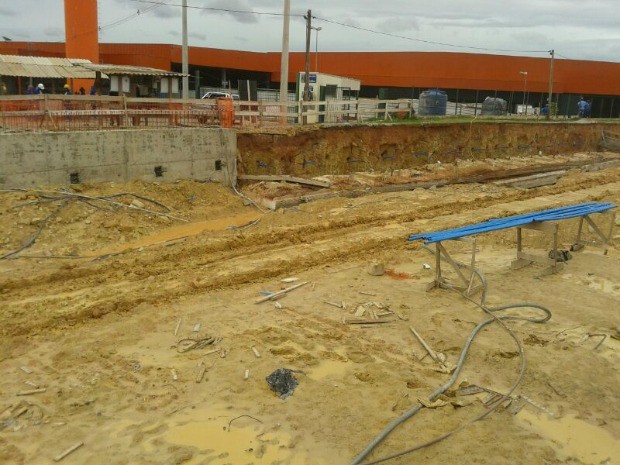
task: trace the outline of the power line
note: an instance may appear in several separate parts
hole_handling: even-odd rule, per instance
[[[103,31],[103,30],[112,28],[123,24],[140,16],[140,15],[148,13],[155,10],[160,7],[167,5],[163,1],[161,2],[153,2],[152,1],[153,5],[147,7],[143,10],[137,10],[137,12],[125,17],[103,26],[99,27],[99,31]]]
[[[283,16],[283,13],[269,12],[265,12],[246,10],[229,9],[225,8],[208,7],[194,6],[188,5],[187,8],[189,9],[202,10],[224,12],[228,13],[245,14],[253,15],[272,16]],[[160,3],[153,0],[132,0],[139,3],[154,3],[158,4]],[[165,5],[170,6],[182,7],[181,4],[172,3],[168,3],[160,2]],[[302,18],[304,16],[300,14],[291,14],[290,17],[298,17]]]
[[[550,50],[527,50],[505,49],[501,49],[481,47],[460,45],[442,42],[438,42],[424,39],[410,37],[386,32],[378,31],[371,29],[344,23],[333,20],[313,16],[313,18],[324,22],[358,30],[375,34],[412,41],[435,45],[439,45],[448,47],[468,49],[484,51],[507,52],[520,53],[548,53]]]
[[[440,42],[379,31],[368,28],[353,25],[330,19],[313,16],[311,18],[327,23],[379,35],[433,45],[438,45],[448,47],[493,52],[530,53],[548,53],[550,50],[529,50],[507,49],[492,48],[452,44],[453,43]],[[252,15],[275,16],[283,16],[283,13],[267,12],[210,7],[192,6],[187,5],[190,9],[203,10]],[[132,0],[141,3],[160,3],[153,0]],[[183,5],[172,3],[167,3],[161,2],[167,5],[180,7]],[[296,17],[303,18],[305,15],[297,14],[292,14],[291,17]]]
[[[140,16],[153,11],[160,7],[166,5],[163,1],[161,2],[153,2],[154,4],[141,10],[137,10],[137,12],[104,25],[92,30],[83,32],[78,34],[74,34],[71,38],[74,39],[83,36],[93,34],[97,32],[101,32],[105,30],[113,28],[126,23]]]

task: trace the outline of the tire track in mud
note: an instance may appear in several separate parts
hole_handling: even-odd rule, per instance
[[[553,206],[563,203],[598,200],[620,192],[620,169],[608,172],[590,173],[543,190],[517,191],[513,190],[492,194],[476,191],[470,198],[450,201],[451,189],[436,190],[445,196],[438,196],[424,203],[403,208],[402,202],[381,204],[363,212],[352,210],[352,214],[313,223],[283,227],[271,231],[249,230],[230,238],[217,238],[206,243],[199,237],[191,238],[169,250],[158,250],[142,255],[134,253],[109,258],[105,261],[73,263],[34,273],[31,277],[10,279],[1,284],[4,307],[0,320],[3,336],[36,333],[46,328],[71,325],[112,312],[128,312],[141,303],[155,304],[168,302],[184,295],[201,294],[217,289],[232,288],[278,276],[284,272],[294,273],[325,264],[353,260],[392,249],[404,247],[406,235],[416,231],[419,226],[402,224],[414,222],[424,223],[423,229],[447,228],[487,219],[492,216],[504,216]]]

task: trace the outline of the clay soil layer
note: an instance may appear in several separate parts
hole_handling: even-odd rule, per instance
[[[602,130],[620,133],[620,124],[590,123],[585,119],[575,123],[559,123],[477,122],[443,124],[439,122],[403,125],[363,125],[296,128],[277,131],[272,130],[240,132],[238,136],[238,148],[240,155],[239,173],[248,174],[284,174],[302,176],[337,175],[365,171],[381,172],[396,169],[415,168],[428,163],[504,158],[539,155],[554,155],[580,151],[595,151],[599,148]]]
[[[492,323],[477,336],[455,384],[433,404],[424,400],[451,377],[427,353],[410,331],[411,326],[453,367],[472,328],[489,317],[476,304],[449,290],[425,290],[435,273],[435,257],[419,244],[405,241],[409,234],[462,226],[493,218],[591,201],[620,202],[620,168],[593,171],[571,170],[554,185],[525,190],[492,184],[458,184],[438,188],[325,199],[265,214],[219,185],[200,183],[82,185],[73,192],[93,196],[128,193],[115,199],[129,208],[72,199],[41,227],[59,203],[30,191],[0,193],[0,253],[16,250],[41,229],[34,245],[0,262],[0,464],[44,464],[81,442],[61,463],[118,464],[348,464],[390,422],[422,400],[428,405],[398,428],[370,455],[369,461],[404,450],[466,425],[448,439],[386,463],[550,464],[610,464],[620,462],[620,392],[619,387],[620,253],[616,245],[605,254],[592,246],[573,254],[562,272],[544,277],[539,264],[513,270],[509,266],[515,255],[515,230],[478,235],[476,261],[488,284],[487,302],[490,307],[524,301],[548,307],[553,316],[546,324],[507,319],[505,323],[523,345],[523,355],[505,328]],[[524,355],[526,374],[507,402],[480,421],[468,424],[494,403],[487,391],[466,395],[462,388],[473,385],[506,394],[518,378]],[[279,368],[291,369],[299,384],[285,400],[270,390],[265,377]],[[552,238],[538,231],[525,231],[524,246],[531,254],[547,255]],[[577,220],[560,222],[560,247],[566,250],[575,239]],[[445,244],[457,260],[469,261],[471,243]],[[306,282],[276,302],[254,303],[268,293]],[[371,262],[382,262],[387,273],[375,277],[366,272]],[[509,311],[511,315],[540,316],[533,308]],[[610,215],[599,215],[595,218],[609,231]],[[362,317],[372,324],[346,324]],[[169,216],[138,210],[140,206]]]

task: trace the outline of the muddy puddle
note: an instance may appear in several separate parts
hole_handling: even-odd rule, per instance
[[[607,463],[617,463],[620,458],[620,440],[614,437],[604,429],[577,418],[571,414],[558,419],[543,415],[538,415],[523,409],[516,417],[526,428],[535,432],[547,440],[549,445],[553,448],[559,459],[563,461],[572,458],[576,458],[582,463],[596,465]]]
[[[166,442],[176,445],[193,447],[196,451],[194,457],[185,463],[189,465],[208,463],[212,465],[243,464],[261,464],[284,463],[295,465],[309,463],[307,455],[291,446],[291,437],[286,433],[270,427],[247,415],[234,416],[224,410],[212,409],[197,409],[183,415],[162,437]]]
[[[239,215],[179,225],[159,231],[155,234],[133,241],[118,246],[84,253],[83,256],[90,257],[95,257],[105,255],[116,254],[135,249],[152,246],[201,234],[202,232],[233,230],[256,220],[262,216],[253,211]]]
[[[330,379],[337,380],[341,380],[350,368],[351,364],[346,362],[334,360],[324,360],[309,371],[308,375],[311,379],[318,380]]]

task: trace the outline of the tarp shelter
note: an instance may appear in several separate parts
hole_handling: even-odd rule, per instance
[[[97,64],[84,59],[75,59],[51,57],[40,57],[9,55],[0,55],[0,78],[9,88],[9,93],[23,94],[24,87],[21,78],[28,78],[32,84],[33,79],[44,83],[52,93],[56,89],[60,90],[65,81],[75,79],[111,79],[116,75],[119,84],[124,79],[128,82],[131,76],[133,81],[138,81],[140,77],[149,77],[152,85],[156,85],[157,81],[163,78],[167,85],[178,91],[178,85],[174,85],[176,80],[183,74],[148,67],[105,64]],[[13,78],[10,80],[2,79],[5,77]],[[119,85],[119,92],[124,89]]]
[[[22,77],[43,79],[47,78],[58,79],[94,79],[96,74],[94,70],[81,66],[86,63],[91,64],[89,60],[46,57],[39,57],[4,55],[0,55],[0,76]]]

